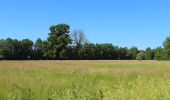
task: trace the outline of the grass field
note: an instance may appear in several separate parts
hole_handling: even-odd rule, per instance
[[[0,61],[0,100],[170,100],[170,62],[154,61]]]

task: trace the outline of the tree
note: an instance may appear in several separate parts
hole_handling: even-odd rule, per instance
[[[80,59],[84,59],[89,60],[96,59],[96,48],[94,44],[92,43],[85,43],[79,51],[78,53],[80,58]]]
[[[153,50],[149,47],[146,49],[145,58],[147,60],[153,60],[154,58],[154,54]]]
[[[4,59],[5,55],[4,40],[5,39],[1,39],[0,42],[0,59]]]
[[[20,42],[16,39],[14,39],[13,42],[13,47],[12,45],[13,50],[12,55],[13,55],[13,59],[19,59],[20,57],[20,46],[21,46]]]
[[[49,55],[52,55],[50,53],[50,49],[49,44],[47,40],[43,40],[45,41],[42,41],[42,45],[43,51],[42,50],[43,54],[43,59],[49,60],[50,59],[51,59]]]
[[[80,53],[82,50],[84,45],[87,44],[88,44],[88,43],[83,31],[79,30],[77,30],[73,32],[71,36],[72,40],[72,44],[74,51],[73,49],[75,59],[77,59],[82,58],[80,54]]]
[[[164,49],[164,59],[166,60],[170,60],[170,36],[168,37],[167,37],[163,43]]]
[[[124,60],[128,58],[127,54],[128,52],[128,48],[126,47],[122,48],[121,46],[119,49],[119,58],[118,59]]]
[[[32,41],[28,39],[22,39],[24,40],[20,41],[21,47],[20,46],[21,52],[20,50],[21,59],[31,59],[33,54],[33,41]]]
[[[57,24],[59,25],[54,25],[49,28],[50,32],[47,39],[42,41],[39,37],[34,44],[33,40],[25,39],[21,40],[13,39],[9,38],[0,40],[0,59],[8,59],[12,60],[19,59],[53,59],[60,60],[69,59],[71,60],[76,59],[80,60],[78,59],[101,60],[115,60],[119,59],[123,60],[130,59],[138,59],[143,60],[141,59],[154,60],[152,59],[159,60],[170,60],[170,36],[166,38],[164,42],[163,43],[164,48],[159,47],[155,49],[151,49],[149,46],[145,51],[141,50],[137,50],[139,49],[137,47],[133,47],[129,49],[126,47],[122,48],[109,43],[95,44],[88,42],[85,36],[83,31],[77,30],[73,32],[72,36],[69,35],[70,26],[66,24]]]
[[[166,48],[168,49],[163,49],[162,61],[163,60],[170,60],[170,48]]]
[[[139,60],[144,60],[145,58],[145,52],[140,52],[139,54],[138,52],[136,59]]]
[[[39,38],[38,38],[35,43],[34,46],[34,58],[37,59],[43,59],[43,48],[44,50],[43,45],[43,41]]]
[[[163,60],[164,58],[164,49],[160,47],[157,47],[155,51],[155,54],[154,59],[157,60]]]
[[[111,45],[113,44],[108,43],[105,43],[101,44],[96,44],[96,59],[103,59],[101,60],[106,59],[111,59],[109,60],[113,59],[117,59],[118,57],[118,47],[116,46]]]
[[[48,40],[48,51],[47,51],[49,58],[54,59],[64,59],[68,58],[66,56],[66,49],[68,45],[71,41],[70,36],[68,35],[70,27],[69,25],[65,24],[60,24],[52,26],[51,25],[50,30],[51,32],[47,35],[49,35]]]
[[[18,40],[16,39],[6,38],[8,39],[1,40],[0,43],[0,58],[3,59],[11,59],[9,60],[19,59],[20,55],[20,44]]]
[[[169,49],[170,47],[170,36],[168,37],[167,37],[163,43],[163,45],[165,49]]]
[[[12,59],[13,57],[14,52],[13,45],[13,40],[10,38],[8,38],[4,40],[3,49],[4,47],[4,55],[5,59]]]
[[[127,55],[129,59],[136,59],[138,52],[138,48],[137,47],[133,47],[128,50],[128,54]]]
[[[79,30],[77,30],[73,32],[71,38],[72,36],[73,43],[72,44],[76,46],[82,45],[88,42],[87,41],[87,40],[85,36],[83,31]]]
[[[68,45],[66,51],[67,59],[69,60],[73,60],[77,59],[77,55],[75,55],[75,49],[72,45]]]

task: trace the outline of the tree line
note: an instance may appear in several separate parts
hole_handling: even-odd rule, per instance
[[[54,25],[49,28],[50,32],[49,34],[48,32],[48,37],[45,41],[39,38],[35,41],[35,44],[32,40],[28,39],[18,40],[9,38],[0,40],[0,59],[3,60],[136,60],[134,59],[143,60],[170,60],[170,37],[167,37],[165,41],[163,43],[163,49],[162,47],[158,47],[155,49],[153,49],[149,47],[145,50],[140,50],[136,47],[126,48],[128,47],[119,47],[114,45],[110,43],[106,43],[96,44],[88,42],[82,31],[74,31],[71,35],[70,32],[70,26],[66,24],[57,24],[59,25]]]

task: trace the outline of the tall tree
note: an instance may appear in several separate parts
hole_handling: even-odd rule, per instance
[[[65,24],[60,24],[52,26],[51,25],[50,30],[51,32],[47,35],[49,35],[48,40],[49,49],[48,50],[49,58],[54,59],[66,59],[67,57],[66,53],[66,49],[68,45],[71,41],[70,36],[68,35],[70,27],[69,25]]]

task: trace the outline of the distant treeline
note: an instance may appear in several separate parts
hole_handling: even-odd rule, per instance
[[[70,26],[66,24],[59,24],[50,27],[50,32],[48,36],[47,40],[42,40],[38,38],[35,43],[31,40],[27,39],[20,40],[14,39],[9,38],[0,40],[0,59],[3,60],[55,60],[136,60],[134,59],[143,60],[169,60],[170,58],[170,37],[167,37],[163,44],[164,48],[158,47],[156,49],[152,49],[149,47],[145,50],[140,50],[139,51],[137,47],[126,48],[128,47],[121,47],[115,46],[109,43],[97,44],[95,44],[88,42],[84,35],[85,34],[81,31],[75,31],[72,33],[70,33]]]

